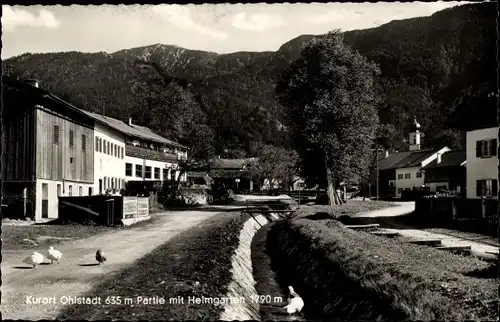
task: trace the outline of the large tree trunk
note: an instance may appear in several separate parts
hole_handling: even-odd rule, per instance
[[[328,163],[328,157],[325,152],[325,163],[327,180],[327,184],[328,188],[327,189],[329,201],[329,205],[331,206],[340,204],[340,198],[339,198],[335,188],[335,183],[336,181],[333,173],[331,169],[329,168]]]

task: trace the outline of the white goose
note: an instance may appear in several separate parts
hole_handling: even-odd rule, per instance
[[[287,312],[290,315],[294,313],[300,313],[304,305],[304,303],[302,299],[294,290],[292,286],[287,287],[289,288],[290,295],[288,299],[288,304],[284,308]]]
[[[55,259],[59,265],[59,262],[63,254],[59,251],[54,249],[53,246],[50,246],[47,255],[47,259],[51,260],[52,265]]]
[[[43,263],[44,259],[44,256],[41,254],[35,251],[34,252],[23,260],[23,263],[31,265],[33,265],[33,268],[36,268],[37,265]]]

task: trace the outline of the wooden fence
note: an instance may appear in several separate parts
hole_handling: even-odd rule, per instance
[[[91,221],[98,224],[109,226],[120,224],[124,224],[131,221],[133,222],[145,220],[149,217],[149,197],[110,196],[99,195],[97,196],[91,196],[59,197],[59,218],[63,221],[74,221],[78,222]]]
[[[447,197],[426,197],[416,199],[415,206],[415,215],[423,219],[442,222],[453,221],[478,221],[483,222],[486,224],[497,225],[499,218],[498,211],[499,203],[498,199],[467,199]]]

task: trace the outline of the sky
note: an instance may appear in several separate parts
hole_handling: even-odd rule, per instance
[[[191,49],[222,53],[242,51],[275,51],[284,43],[302,34],[322,34],[335,29],[340,29],[344,31],[376,27],[389,21],[430,15],[436,12],[466,2],[432,2],[380,3],[364,3],[234,4],[172,5],[121,5],[81,6],[77,5],[65,6],[19,6],[2,6],[2,38],[3,46],[1,56],[4,59],[28,52],[37,53],[73,51],[90,52],[106,52],[110,53],[125,49],[156,44],[167,44]]]

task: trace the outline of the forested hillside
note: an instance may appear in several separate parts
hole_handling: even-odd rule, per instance
[[[3,61],[13,67],[13,74],[21,78],[35,78],[41,81],[41,86],[82,108],[115,117],[132,116],[136,123],[147,125],[151,116],[149,107],[136,99],[135,88],[145,88],[138,69],[133,63],[137,60],[155,61],[160,64],[178,85],[191,92],[205,116],[204,120],[216,135],[215,148],[219,154],[226,149],[237,151],[236,156],[250,151],[253,141],[287,146],[286,117],[276,99],[275,88],[276,80],[300,54],[302,48],[314,35],[302,35],[284,44],[275,52],[242,52],[220,55],[208,52],[190,50],[168,45],[158,45],[122,50],[111,54],[70,52],[43,54],[26,54]],[[496,91],[497,64],[496,59],[496,5],[492,3],[476,3],[444,10],[431,16],[390,22],[377,28],[346,32],[344,36],[345,41],[369,59],[378,63],[382,71],[380,83],[384,97],[379,112],[381,122],[395,125],[398,130],[397,145],[404,145],[410,123],[415,113],[426,134],[425,144],[429,146],[445,144],[459,145],[459,132],[455,130],[496,124],[496,100],[488,97],[488,93]],[[154,129],[167,134],[165,129]]]

